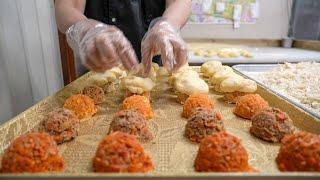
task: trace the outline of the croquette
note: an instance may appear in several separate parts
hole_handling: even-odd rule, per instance
[[[108,133],[112,133],[118,131],[124,132],[133,135],[137,136],[138,140],[141,142],[147,142],[153,139],[153,136],[149,130],[147,126],[147,121],[143,115],[134,110],[121,110],[123,111],[119,111],[113,119],[110,125],[110,132]]]
[[[47,114],[47,115],[43,120],[40,126],[40,131],[44,131],[50,134],[58,144],[69,141],[76,137],[78,135],[79,125],[79,121],[72,111],[69,110],[64,108],[58,108]]]
[[[227,133],[227,132],[223,131],[223,132],[216,133],[212,135],[207,136],[201,140],[199,149],[196,158],[195,163],[195,167],[196,171],[201,172],[251,172],[255,170],[249,166],[248,161],[248,154],[246,150],[242,145],[240,140],[236,137]]]
[[[186,118],[189,118],[192,114],[193,110],[198,107],[202,107],[210,109],[212,109],[214,108],[214,104],[212,100],[210,99],[208,95],[199,93],[195,93],[191,95],[190,95],[185,102],[183,107],[183,111],[182,116]]]
[[[284,135],[289,134],[293,134],[295,129],[292,121],[287,114],[279,109],[270,107],[261,111],[254,115],[252,119],[251,118],[252,124],[250,129],[250,133],[257,137],[270,142],[280,142]]]
[[[139,143],[135,136],[125,133],[117,131],[105,137],[99,145],[97,149],[96,153],[93,159],[93,168],[94,172],[119,172],[140,173],[144,173],[154,170],[153,165],[151,160],[149,156],[145,154],[143,147]]]
[[[302,131],[291,135],[285,135],[281,142],[280,150],[276,159],[277,164],[280,171],[307,171],[320,172],[320,135],[314,134],[307,132]]]
[[[259,111],[269,107],[268,102],[263,99],[259,94],[246,94],[248,95],[241,96],[236,103],[235,109],[233,110],[234,114],[238,116],[246,119],[250,119]]]
[[[200,107],[198,107],[188,120],[188,121],[185,128],[185,135],[190,141],[195,142],[200,142],[200,140],[209,135],[211,135],[218,132],[224,131],[224,125],[222,119],[222,115],[218,112],[214,112],[213,110]]]
[[[150,102],[145,96],[137,95],[133,95],[131,96],[126,98],[123,102],[121,109],[122,110],[132,109],[135,110],[140,113],[147,119],[152,119],[153,115],[153,114]]]
[[[73,95],[66,100],[64,104],[64,108],[68,109],[74,112],[75,114],[79,119],[88,118],[92,117],[97,111],[97,109],[95,105],[94,100],[89,97],[85,95],[79,94],[75,94],[77,95]]]
[[[93,98],[94,103],[97,104],[101,104],[104,100],[104,91],[101,87],[94,85],[88,85],[90,86],[85,86],[82,90],[82,94],[87,96],[91,98],[92,100]]]
[[[59,154],[56,142],[54,140],[49,134],[45,133],[29,133],[19,137],[13,141],[10,145],[5,151],[2,160],[2,167],[1,171],[4,173],[23,173],[27,172],[30,173],[60,171],[60,172],[64,170],[64,160]]]

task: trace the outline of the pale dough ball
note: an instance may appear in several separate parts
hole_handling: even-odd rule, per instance
[[[107,84],[110,83],[115,83],[119,82],[120,79],[126,77],[127,75],[126,71],[125,71],[119,66],[106,71],[103,73],[96,73],[89,78],[88,80],[89,82],[98,86],[103,87]]]
[[[191,68],[187,62],[185,65],[184,65],[169,77],[169,83],[172,87],[173,86],[175,81],[177,77],[181,75],[188,74],[199,77],[199,74]]]
[[[186,73],[183,74],[185,75],[178,76],[176,79],[174,84],[175,88],[178,92],[190,95],[197,92],[198,93],[207,93],[209,92],[209,88],[205,81],[200,78],[198,74],[198,77],[191,73],[190,74]]]
[[[222,66],[220,70],[215,73],[211,78],[210,80],[212,84],[219,84],[225,79],[235,74],[232,69],[228,66]]]
[[[194,51],[194,55],[198,56],[202,56],[203,57],[206,53],[206,51],[204,50],[198,50],[200,49]]]
[[[241,56],[249,58],[252,58],[253,56],[251,53],[245,50],[242,50],[241,48],[240,52]]]
[[[129,76],[123,79],[123,86],[132,93],[135,94],[142,94],[145,92],[150,92],[153,88],[155,85],[155,83],[149,78],[145,78],[134,76]]]
[[[254,81],[249,79],[245,79],[242,81],[242,85],[241,88],[237,91],[242,92],[246,92],[251,93],[256,91],[257,89],[257,83]]]
[[[240,56],[240,49],[234,48],[224,48],[220,50],[219,50],[217,55],[222,58],[235,58]]]
[[[234,92],[240,89],[241,88],[243,83],[241,82],[245,79],[244,78],[238,75],[235,74],[227,78],[221,82],[219,90],[223,92]]]
[[[205,55],[204,53],[204,57],[212,57],[217,55],[217,51],[213,50],[207,50]]]
[[[210,77],[214,74],[221,69],[222,65],[223,64],[219,61],[209,61],[207,62],[203,64],[202,63],[201,70],[201,71],[205,77]]]

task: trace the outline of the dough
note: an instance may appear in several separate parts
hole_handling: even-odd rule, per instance
[[[199,56],[204,56],[206,53],[206,51],[202,50],[195,50],[194,53],[194,55]]]
[[[220,50],[219,50],[217,54],[220,58],[236,58],[241,56],[251,58],[252,56],[252,54],[245,50],[237,48],[224,48]]]
[[[231,76],[222,81],[220,85],[219,90],[223,92],[234,92],[238,90],[242,87],[244,79],[244,78],[238,75],[235,74]]]
[[[190,67],[188,63],[184,65],[174,73],[170,76],[168,81],[171,86],[174,86],[174,84],[176,80],[179,76],[189,75],[190,76],[197,76],[195,77],[199,78],[199,74]]]
[[[127,76],[127,77],[123,79],[123,83],[124,87],[132,93],[135,94],[142,94],[145,92],[150,92],[153,88],[155,85],[155,83],[149,78],[145,78],[134,76]]]
[[[215,71],[212,75],[210,79],[210,81],[214,86],[215,91],[220,92],[237,92],[235,91],[249,93],[254,92],[257,90],[257,86],[256,82],[248,79],[246,79],[239,75],[233,72],[233,69],[228,66],[223,66],[219,67],[219,62],[215,61],[209,61],[211,62],[207,62],[207,64],[203,64],[201,68],[201,71],[206,73],[208,77],[209,75],[208,71],[214,69]]]
[[[214,74],[221,69],[222,65],[223,64],[219,61],[209,61],[207,62],[203,64],[202,63],[201,70],[201,71],[205,77],[210,77]]]
[[[200,78],[198,74],[196,76],[193,72],[198,73],[194,71],[186,71],[176,78],[174,85],[176,90],[182,93],[190,95],[197,92],[198,93],[207,93],[209,92],[209,88],[205,81]]]
[[[217,55],[217,51],[213,50],[207,50],[205,55],[204,53],[204,57],[212,57]]]
[[[241,56],[249,58],[252,58],[253,56],[251,53],[245,50],[240,50],[240,52]]]
[[[235,58],[240,56],[240,52],[239,50],[241,49],[231,48],[224,48],[220,50],[219,50],[217,55],[221,58]]]
[[[90,77],[89,81],[93,84],[98,86],[103,87],[107,84],[110,83],[118,83],[120,79],[126,77],[127,75],[126,71],[121,68],[123,67],[119,66],[106,71],[103,73],[97,73]]]
[[[212,84],[219,84],[225,79],[229,77],[234,75],[235,74],[232,69],[228,66],[222,66],[220,70],[215,73],[211,78],[210,80]]]
[[[242,92],[249,92],[247,93],[255,92],[257,89],[257,83],[254,81],[249,79],[244,79],[242,82],[242,84],[241,88],[237,91]]]

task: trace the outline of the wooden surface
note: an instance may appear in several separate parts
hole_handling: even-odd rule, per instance
[[[294,47],[298,48],[307,49],[311,50],[320,51],[320,41],[316,41],[302,40],[295,40],[293,44]]]
[[[61,61],[62,69],[63,73],[64,85],[66,85],[70,83],[76,79],[76,70],[75,66],[74,57],[72,49],[68,46],[65,35],[59,32],[59,41],[61,56]]]
[[[185,39],[188,45],[191,44],[205,44],[203,45],[210,44],[210,45],[214,44],[217,46],[222,45],[227,46],[225,45],[236,46],[234,45],[239,46],[258,47],[278,47],[281,45],[281,41],[279,40],[269,40],[259,39],[255,40],[251,39]]]

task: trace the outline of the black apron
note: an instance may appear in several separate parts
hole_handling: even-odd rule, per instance
[[[114,25],[124,32],[125,35],[131,43],[137,55],[139,60],[141,59],[141,41],[148,28],[151,21],[156,18],[162,16],[165,9],[165,0],[87,0],[86,2],[85,13],[86,17],[100,21],[106,24]]]

